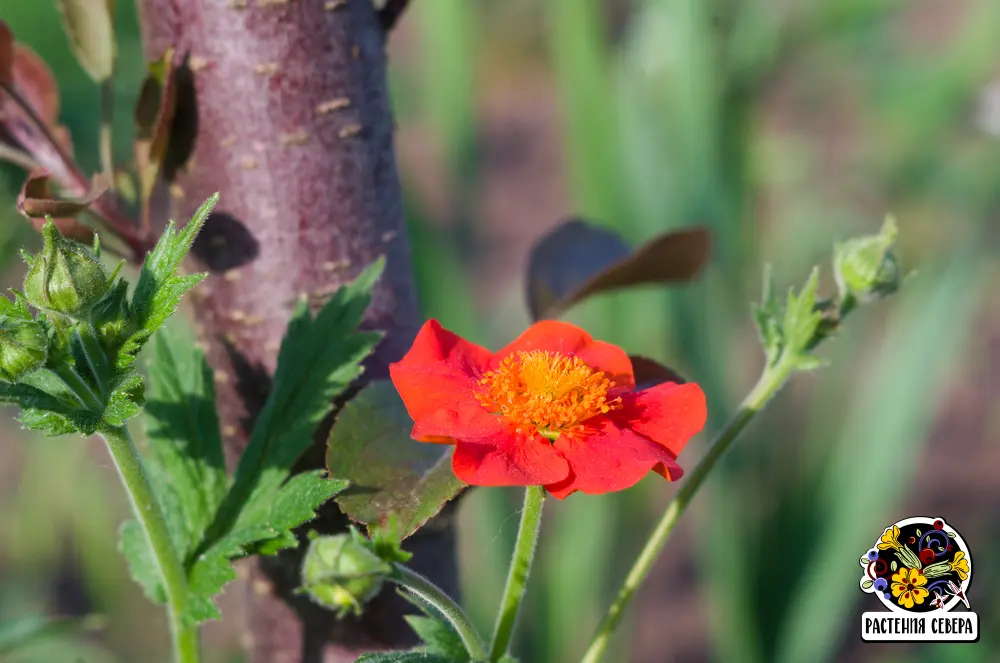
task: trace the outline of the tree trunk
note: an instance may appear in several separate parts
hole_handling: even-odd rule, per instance
[[[219,409],[230,461],[243,450],[254,418],[267,395],[279,344],[295,300],[304,295],[317,303],[383,253],[388,267],[374,294],[365,325],[388,333],[367,365],[366,378],[386,377],[388,363],[401,357],[419,324],[408,244],[403,229],[401,194],[393,150],[393,125],[386,83],[385,22],[369,0],[138,0],[148,59],[159,58],[169,46],[188,54],[195,81],[198,126],[195,153],[173,191],[175,218],[183,219],[216,190],[222,199],[194,249],[196,266],[213,274],[193,295],[200,338],[205,342],[216,376]],[[299,551],[251,564],[244,641],[252,663],[329,663],[354,660],[361,651],[411,643],[413,637],[400,617],[406,606],[390,591],[371,606],[360,621],[335,622],[332,614],[290,595],[298,580]],[[413,564],[452,592],[456,584],[452,531],[446,521],[439,521],[412,538],[406,547],[417,554]],[[344,527],[336,508],[309,527],[325,532]],[[406,3],[392,2],[394,13]]]

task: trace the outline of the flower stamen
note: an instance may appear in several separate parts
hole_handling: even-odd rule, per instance
[[[578,357],[540,350],[518,352],[505,358],[496,370],[485,373],[479,383],[482,389],[475,397],[487,411],[500,415],[520,429],[534,429],[552,439],[577,427],[591,417],[609,412],[621,407],[621,397],[608,400],[608,393],[615,385],[603,372],[594,370]]]

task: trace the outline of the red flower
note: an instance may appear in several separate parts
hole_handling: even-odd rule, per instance
[[[623,349],[594,339],[568,322],[540,321],[495,354],[442,328],[435,319],[424,324],[406,357],[389,367],[391,378],[415,423],[411,434],[417,441],[454,444],[453,469],[459,479],[474,486],[543,485],[560,500],[577,490],[596,495],[632,487],[651,469],[672,481],[683,475],[675,460],[689,438],[701,430],[707,417],[704,393],[696,384],[665,383],[636,392],[631,362]]]

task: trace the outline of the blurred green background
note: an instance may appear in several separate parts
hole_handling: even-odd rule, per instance
[[[486,346],[498,347],[527,326],[523,274],[531,242],[562,219],[579,214],[636,241],[694,222],[712,227],[716,249],[712,266],[697,284],[681,289],[639,291],[593,299],[567,316],[597,336],[672,365],[707,390],[713,432],[751,386],[763,362],[749,314],[764,262],[773,263],[779,287],[802,284],[811,266],[819,263],[826,293],[833,292],[829,261],[834,240],[877,230],[886,211],[899,217],[903,266],[915,270],[901,294],[855,315],[839,338],[822,349],[832,367],[795,378],[709,480],[630,612],[607,660],[642,663],[715,660],[740,662],[911,661],[970,663],[1000,660],[1000,576],[991,552],[1000,542],[998,471],[1000,467],[1000,302],[996,294],[1000,207],[1000,4],[993,0],[505,0],[415,0],[391,42],[391,79],[400,128],[397,142],[422,301],[426,315]],[[126,511],[112,468],[94,443],[24,438],[8,417],[0,446],[0,621],[31,613],[107,615],[108,626],[97,634],[52,638],[3,659],[19,663],[166,661],[163,619],[130,582],[115,549],[115,532]],[[518,649],[525,662],[573,662],[674,487],[654,476],[621,495],[550,500]],[[913,515],[944,516],[969,542],[976,564],[970,599],[982,622],[978,645],[865,645],[859,641],[858,614],[880,608],[858,590],[859,558],[889,523]],[[518,491],[478,489],[462,498],[460,540],[466,605],[489,632],[517,525]],[[62,113],[84,166],[97,167],[97,91],[72,58],[50,1],[0,0],[0,14],[54,69],[62,91]],[[0,172],[0,241],[6,284],[16,285],[22,273],[15,249],[38,241],[12,205],[22,174],[6,166]],[[133,3],[119,2],[121,78],[117,88],[118,118],[127,118],[143,71]],[[240,661],[234,629],[218,624],[209,629],[210,661]],[[692,441],[679,460],[692,468],[708,441],[707,433]],[[129,158],[129,127],[122,121],[115,141],[118,158]]]

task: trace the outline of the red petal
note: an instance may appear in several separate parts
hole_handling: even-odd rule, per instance
[[[620,425],[628,428],[664,446],[677,457],[691,437],[701,431],[707,419],[705,394],[697,384],[689,383],[682,385],[664,383],[648,389],[623,396],[623,407],[610,415]]]
[[[615,392],[634,389],[634,380],[631,361],[622,349],[611,344],[595,340],[583,330],[571,324],[558,321],[545,320],[534,324],[508,345],[496,353],[495,362],[499,362],[509,355],[518,351],[540,350],[577,356],[593,369],[602,371],[616,383]]]
[[[401,360],[390,365],[390,377],[415,423],[414,436],[427,436],[461,438],[466,428],[475,437],[481,436],[484,429],[495,430],[497,425],[496,418],[485,411],[474,397],[477,383],[493,355],[489,351],[446,330],[435,320],[428,320],[418,333],[411,348]]]
[[[674,455],[666,448],[626,428],[621,428],[609,418],[603,417],[587,427],[586,433],[576,436],[561,435],[553,445],[570,463],[571,475],[565,480],[546,487],[550,493],[561,499],[576,490],[591,494],[599,494],[623,490],[634,485],[657,465],[676,465]]]
[[[453,458],[453,469],[457,477],[468,484],[484,486],[542,485],[563,480],[570,473],[567,462],[548,440],[537,434],[526,435],[508,428],[491,437],[473,442],[458,441]]]

